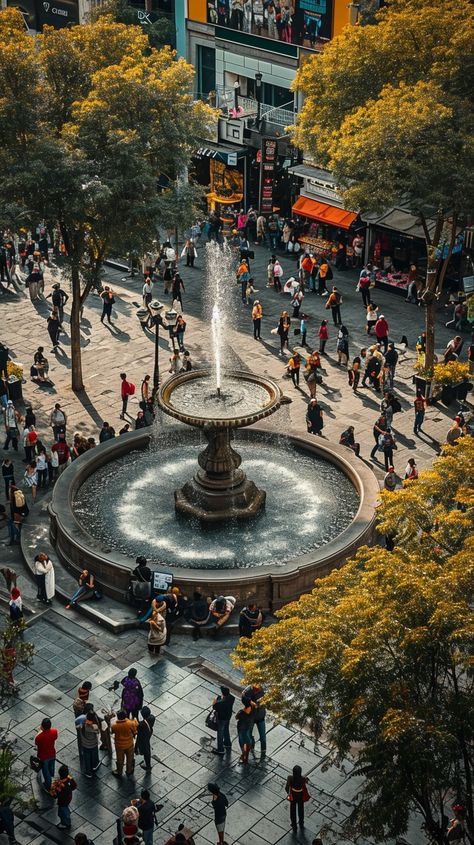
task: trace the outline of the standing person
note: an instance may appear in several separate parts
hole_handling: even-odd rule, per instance
[[[14,407],[12,400],[8,399],[6,408],[4,410],[4,418],[6,434],[6,438],[4,446],[4,451],[8,450],[10,441],[12,441],[13,449],[18,452],[18,445],[19,431],[18,424],[20,420],[20,416]]]
[[[326,309],[331,311],[334,325],[338,326],[341,325],[342,321],[340,309],[340,306],[342,302],[342,298],[336,286],[334,286],[329,296],[325,306]]]
[[[45,563],[45,580],[46,600],[46,604],[51,605],[53,599],[55,594],[55,572],[54,567],[52,562],[49,558]]]
[[[181,314],[179,316],[178,314],[175,330],[177,340],[179,349],[180,352],[184,352],[184,337],[186,329],[186,322]]]
[[[155,717],[151,712],[148,706],[144,706],[141,710],[141,719],[138,723],[136,746],[136,753],[143,755],[144,759],[140,766],[147,771],[152,770],[151,759],[151,738],[155,721]]]
[[[253,330],[253,335],[255,340],[261,340],[261,323],[263,315],[263,308],[259,300],[255,300],[252,310]]]
[[[109,421],[104,421],[101,429],[99,435],[99,442],[102,443],[115,438],[115,429],[107,422]]]
[[[5,488],[5,496],[7,501],[9,501],[10,493],[10,484],[15,484],[14,471],[14,467],[12,462],[10,458],[5,458],[2,463],[2,477],[4,482]]]
[[[387,351],[388,347],[388,338],[389,326],[383,314],[381,314],[378,319],[375,325],[375,334],[377,338],[377,342],[383,345],[383,349],[384,355]]]
[[[63,830],[71,830],[71,824],[70,803],[71,805],[73,791],[77,788],[77,784],[73,777],[69,774],[69,768],[65,765],[61,765],[58,771],[59,778],[52,783],[51,792],[52,796],[57,799],[58,816],[60,821],[56,827]]]
[[[281,293],[282,291],[281,278],[283,275],[283,269],[278,259],[277,260],[276,256],[274,260],[272,255],[273,265],[273,282],[274,288]]]
[[[351,367],[348,372],[349,384],[352,388],[353,392],[356,393],[359,384],[361,367],[361,359],[360,355],[356,355],[353,359]]]
[[[298,318],[300,309],[304,296],[302,289],[298,287],[294,294],[291,304],[293,308],[293,312],[292,317],[294,318]]]
[[[265,218],[261,212],[257,218],[257,240],[260,245],[265,241],[266,237],[266,223]]]
[[[124,419],[127,412],[128,400],[130,396],[134,395],[135,391],[135,385],[131,382],[127,381],[127,376],[125,372],[120,373],[121,385],[121,390],[122,410],[120,415],[120,419]]]
[[[319,343],[319,350],[320,354],[325,354],[325,348],[329,335],[327,325],[328,327],[328,320],[322,320],[320,327],[318,331]]]
[[[388,472],[389,466],[393,465],[393,449],[398,449],[390,427],[386,425],[386,432],[380,436],[379,442],[383,452],[384,456],[385,471]]]
[[[238,739],[241,750],[241,755],[239,762],[243,764],[247,764],[249,755],[252,745],[253,713],[253,706],[250,698],[242,695],[242,707],[238,712],[236,716],[237,724]]]
[[[374,459],[378,450],[379,443],[379,439],[381,435],[385,434],[386,430],[386,422],[385,418],[382,414],[377,420],[373,427],[373,435],[375,442],[375,444],[370,454],[370,458]]]
[[[38,476],[36,468],[36,463],[37,462],[33,461],[27,465],[24,475],[24,481],[25,487],[31,491],[33,504],[35,503],[38,484]]]
[[[384,391],[383,398],[380,406],[380,410],[386,421],[386,425],[391,428],[393,420],[394,409],[393,404],[394,396],[388,391]]]
[[[39,265],[34,263],[30,272],[25,280],[25,285],[29,290],[30,300],[33,301],[38,299],[41,286],[44,285],[44,277]]]
[[[416,397],[414,401],[415,416],[414,425],[414,433],[417,434],[421,431],[425,416],[426,401],[421,390],[417,390]]]
[[[59,438],[60,433],[66,433],[67,419],[66,413],[62,409],[59,403],[56,403],[52,412],[50,416],[50,426],[52,427],[54,440],[57,441]]]
[[[60,323],[58,311],[54,306],[51,313],[47,319],[47,328],[51,341],[53,349],[50,351],[55,352],[59,346],[59,334],[61,326]]]
[[[62,330],[62,325],[64,318],[64,307],[67,302],[69,298],[68,294],[61,288],[60,283],[53,284],[51,293],[47,295],[46,299],[51,297],[52,301],[53,308],[57,308],[58,311],[60,324]]]
[[[185,243],[184,247],[181,253],[181,257],[186,257],[186,266],[193,268],[195,259],[197,258],[197,254],[194,243],[193,239],[187,239]]]
[[[224,756],[225,750],[230,751],[232,745],[229,728],[230,722],[232,715],[235,698],[231,693],[227,686],[220,686],[221,695],[216,697],[212,704],[212,709],[216,712],[217,720],[217,748],[212,749],[214,754]]]
[[[141,401],[140,406],[144,411],[144,407],[151,397],[150,382],[150,375],[146,374],[143,379],[141,386]]]
[[[167,634],[165,618],[156,610],[153,611],[148,621],[149,625],[148,641],[148,649],[151,654],[160,654],[161,646],[166,643]]]
[[[369,336],[372,330],[375,326],[377,322],[378,318],[378,309],[374,303],[370,303],[367,307],[366,320],[366,332]]]
[[[122,679],[121,684],[123,688],[121,699],[121,708],[126,714],[128,718],[137,719],[139,711],[143,704],[143,689],[141,684],[137,677],[137,670],[134,668],[130,668],[126,677]]]
[[[293,353],[288,363],[288,371],[291,377],[294,387],[297,388],[299,387],[300,372],[301,364],[301,359],[299,353],[295,350],[293,350]]]
[[[213,783],[208,783],[207,787],[212,796],[212,805],[214,812],[214,818],[216,830],[218,834],[219,840],[218,845],[224,845],[224,836],[228,802],[227,798],[217,785]]]
[[[301,344],[302,348],[307,346],[307,322],[306,315],[302,315],[300,322],[300,326]]]
[[[145,276],[144,282],[142,290],[143,305],[146,309],[151,302],[153,298],[153,284],[152,280],[150,276]]]
[[[138,724],[136,719],[129,720],[124,710],[119,710],[117,714],[117,719],[111,726],[111,731],[113,735],[115,744],[117,764],[117,768],[112,773],[118,777],[122,776],[124,761],[126,761],[126,772],[127,776],[132,776],[134,769],[134,742],[137,732]]]
[[[241,284],[241,294],[242,302],[246,304],[246,292],[248,283],[250,279],[250,274],[248,265],[247,260],[241,260],[240,264],[237,271],[237,277]]]
[[[393,391],[395,374],[399,356],[394,343],[391,341],[388,345],[388,349],[385,354],[385,375],[387,383],[387,387]]]
[[[320,296],[325,296],[329,293],[326,286],[326,279],[332,278],[332,276],[329,272],[329,265],[326,259],[322,259],[320,263],[319,268],[317,271],[318,289],[317,294]]]
[[[290,804],[290,819],[293,830],[297,829],[296,817],[298,813],[298,822],[300,827],[304,828],[304,804],[309,798],[307,787],[307,778],[302,775],[302,771],[301,766],[297,765],[293,767],[292,775],[288,776],[285,788]]]
[[[57,442],[55,442],[51,448],[52,453],[58,455],[58,471],[60,475],[65,469],[71,459],[71,454],[70,449],[65,439],[65,435],[62,431],[59,435]]]
[[[79,738],[81,743],[82,755],[84,766],[84,773],[87,778],[92,778],[94,773],[98,768],[100,764],[98,751],[100,734],[100,730],[97,716],[93,710],[87,710],[83,723],[79,728]]]
[[[104,322],[105,317],[107,317],[108,323],[112,324],[111,318],[112,312],[112,308],[115,303],[115,299],[113,290],[108,286],[106,285],[100,295],[103,303],[103,307],[102,314],[100,320],[101,323],[105,323]]]
[[[370,296],[370,287],[371,283],[370,270],[366,267],[361,271],[358,284],[358,288],[361,294],[362,298],[363,305],[367,308],[371,301]]]
[[[257,727],[260,743],[260,751],[263,756],[266,752],[266,726],[265,722],[266,714],[266,709],[261,700],[265,694],[262,686],[254,684],[246,687],[243,692],[243,696],[250,699],[253,707],[253,722]],[[252,751],[255,746],[255,741],[252,734],[251,741]]]
[[[37,756],[41,764],[41,769],[44,781],[43,786],[48,793],[51,789],[52,779],[54,777],[56,754],[55,743],[58,737],[58,733],[57,729],[53,728],[49,718],[44,718],[41,723],[41,728],[34,741],[37,749]]]
[[[41,447],[37,456],[36,461],[36,465],[38,477],[38,487],[44,489],[47,487],[48,479],[48,464],[46,452],[45,448]]]
[[[51,561],[46,553],[40,553],[35,556],[34,561],[35,579],[37,587],[37,594],[36,598],[46,604],[48,601],[46,589],[46,574],[53,566]]]
[[[183,303],[181,291],[185,292],[185,287],[182,279],[179,274],[180,273],[175,273],[172,280],[171,291],[172,302],[178,301],[180,304],[182,311],[183,309]]]
[[[316,398],[312,398],[309,403],[307,408],[306,417],[307,430],[310,433],[322,436],[321,432],[324,426],[323,417],[323,413],[319,404]]]
[[[155,819],[155,805],[150,796],[150,792],[144,788],[141,792],[140,798],[132,799],[130,804],[138,809],[138,827],[142,833],[144,845],[153,845],[153,835]]]
[[[349,355],[349,344],[348,340],[349,334],[348,330],[345,326],[341,324],[339,328],[337,339],[337,344],[336,348],[338,357],[338,363],[341,364],[347,368],[348,359]]]
[[[277,333],[280,338],[280,349],[279,356],[282,357],[285,345],[289,350],[288,342],[288,338],[291,322],[287,311],[282,311],[277,329]]]
[[[274,275],[273,271],[274,267],[274,264],[276,260],[276,256],[271,254],[267,267],[267,287],[274,287],[275,283]]]

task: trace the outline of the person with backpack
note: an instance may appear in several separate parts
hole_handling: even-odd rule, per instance
[[[120,419],[124,420],[127,412],[128,401],[129,397],[135,394],[135,385],[131,382],[127,381],[127,377],[125,372],[120,373],[121,384],[121,388],[122,410],[120,415]]]
[[[70,806],[72,799],[73,791],[77,790],[77,784],[73,777],[69,774],[69,768],[65,765],[61,765],[58,772],[59,778],[54,781],[51,787],[51,794],[57,801],[58,816],[60,820],[57,826],[59,830],[71,830],[71,819]]]
[[[340,306],[342,302],[342,298],[336,286],[334,286],[331,293],[328,298],[325,308],[331,311],[334,325],[338,326],[342,324],[341,312],[340,311]]]

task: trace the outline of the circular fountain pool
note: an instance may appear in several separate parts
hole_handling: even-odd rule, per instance
[[[184,483],[195,467],[199,446],[194,443],[178,443],[165,449],[133,452],[103,467],[91,475],[78,490],[73,503],[76,518],[101,545],[133,557],[140,553],[165,567],[184,567],[213,570],[281,565],[291,558],[311,552],[330,542],[350,524],[359,507],[359,496],[348,477],[333,464],[301,450],[282,438],[276,438],[273,443],[242,441],[237,444],[246,468],[257,485],[263,487],[267,494],[265,509],[252,521],[240,522],[233,520],[203,528],[197,519],[176,516],[173,506],[173,494],[176,487]]]

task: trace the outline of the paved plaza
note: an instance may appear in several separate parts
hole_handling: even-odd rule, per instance
[[[310,843],[320,832],[325,842],[345,843],[340,825],[350,814],[361,781],[351,775],[353,760],[340,767],[328,764],[328,749],[323,743],[315,749],[310,737],[287,725],[269,723],[268,754],[261,760],[259,752],[247,768],[238,765],[237,741],[228,760],[212,755],[213,734],[205,726],[206,713],[221,681],[228,681],[237,692],[241,676],[229,661],[235,638],[194,642],[188,637],[176,636],[158,659],[147,654],[145,631],[133,631],[114,636],[77,614],[65,611],[57,599],[49,609],[38,611],[35,587],[26,570],[18,546],[8,547],[6,529],[0,534],[2,564],[16,568],[26,604],[36,610],[26,637],[35,643],[36,653],[32,666],[17,673],[19,696],[8,701],[0,715],[1,725],[16,734],[21,759],[28,763],[39,722],[48,714],[59,731],[59,761],[68,763],[80,786],[73,799],[73,832],[83,831],[98,845],[112,845],[116,819],[128,801],[145,785],[162,806],[154,843],[162,845],[182,820],[196,832],[195,845],[211,845],[216,839],[206,784],[215,779],[231,803],[225,841],[242,845],[285,845],[296,842]],[[97,437],[103,420],[120,429],[120,371],[139,387],[143,374],[153,372],[153,334],[142,331],[135,312],[141,301],[141,278],[123,280],[123,273],[109,269],[106,274],[115,291],[114,327],[100,324],[101,300],[92,295],[85,305],[82,335],[85,390],[77,397],[70,389],[69,337],[62,335],[62,352],[56,356],[50,353],[46,324],[49,300],[32,303],[26,295],[9,295],[0,301],[1,340],[25,367],[24,399],[36,412],[38,432],[50,444],[49,414],[58,400],[68,415],[68,440],[76,430]],[[92,782],[80,775],[72,706],[78,683],[87,679],[94,683],[91,699],[98,708],[117,703],[109,688],[115,679],[121,680],[130,666],[136,666],[145,692],[145,701],[157,717],[153,746],[153,769],[149,776],[138,766],[135,779],[114,780],[107,757]],[[283,433],[304,433],[308,393],[303,381],[299,392],[284,375],[285,363],[278,355],[279,341],[271,332],[283,307],[289,310],[289,298],[266,288],[266,267],[269,251],[257,247],[252,269],[264,313],[261,343],[253,341],[250,308],[242,304],[239,284],[229,286],[229,304],[228,363],[275,378],[293,401],[280,409],[267,425]],[[424,436],[413,436],[413,369],[415,340],[423,328],[423,312],[396,295],[375,290],[373,297],[389,321],[391,339],[398,343],[405,334],[409,342],[407,353],[401,353],[395,388],[404,410],[393,419],[396,439],[395,467],[402,478],[407,458],[414,456],[420,469],[429,466],[448,429],[456,408],[428,407]],[[328,442],[338,443],[341,431],[353,423],[364,460],[373,446],[372,427],[378,413],[380,396],[367,389],[355,396],[348,387],[346,373],[336,364],[336,330],[331,325],[324,385],[317,391],[325,416],[324,435]],[[180,268],[186,289],[183,298],[187,328],[185,342],[195,366],[209,364],[210,342],[203,269],[204,253],[200,247],[196,269]],[[51,799],[37,788],[34,774],[30,776],[39,806],[17,825],[17,840],[24,845],[73,841],[65,832],[56,830],[57,815]],[[364,309],[356,287],[356,272],[349,271],[334,278],[343,295],[342,318],[350,333],[350,360],[366,342]],[[310,800],[304,833],[292,834],[284,788],[286,777],[296,763],[309,775]],[[45,345],[53,387],[40,387],[27,380],[36,346]],[[327,313],[323,299],[308,293],[301,310],[310,315],[308,341],[317,349],[316,330]],[[440,303],[436,347],[441,351],[454,332],[444,328],[446,311]],[[169,352],[166,338],[161,338],[161,373],[167,375]],[[415,822],[406,840],[412,845],[423,839]],[[295,270],[294,262],[282,257],[285,279]],[[30,509],[30,525],[42,507],[41,497]],[[21,453],[14,458],[18,480],[24,471]],[[60,274],[46,272],[46,293]],[[132,419],[137,415],[138,395],[128,404]],[[381,464],[371,464],[380,482],[384,473]],[[161,284],[156,286],[156,296],[168,304]],[[5,606],[6,592],[2,590],[0,598]]]

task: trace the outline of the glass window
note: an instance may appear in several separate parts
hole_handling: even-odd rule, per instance
[[[216,83],[215,56],[215,48],[201,45],[197,45],[196,61],[197,65],[197,71],[199,90],[199,94],[206,95],[211,91],[215,91]]]

